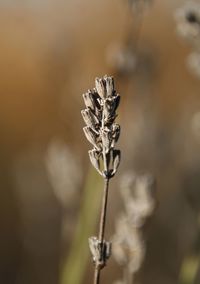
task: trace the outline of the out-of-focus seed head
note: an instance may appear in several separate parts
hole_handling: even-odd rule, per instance
[[[198,52],[193,52],[188,56],[187,60],[187,64],[189,68],[190,71],[198,78],[200,78],[200,53]]]
[[[118,263],[120,265],[128,268],[128,270],[132,273],[134,273],[138,271],[143,261],[145,253],[145,245],[142,239],[140,232],[133,227],[129,222],[125,215],[122,215],[121,217],[117,219],[116,228],[116,232],[114,236],[112,241],[113,243],[113,255]]]
[[[132,172],[125,174],[121,183],[120,190],[121,188],[121,194],[123,199],[127,214],[130,218],[133,225],[138,228],[142,226],[147,218],[152,214],[154,210],[156,205],[155,196],[155,180],[153,176],[148,174],[137,175]]]
[[[199,43],[200,37],[200,3],[196,1],[187,1],[182,7],[178,9],[175,15],[175,16],[177,23],[177,31],[179,35],[186,39],[190,41],[194,44],[196,44],[197,40]]]

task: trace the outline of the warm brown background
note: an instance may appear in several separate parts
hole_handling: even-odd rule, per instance
[[[44,165],[44,154],[50,141],[55,137],[62,138],[81,162],[84,174],[89,164],[86,154],[88,147],[81,129],[83,124],[79,111],[83,106],[81,94],[94,85],[94,77],[106,74],[116,74],[116,70],[108,63],[109,50],[116,45],[123,45],[130,21],[126,6],[123,0],[109,0],[94,1],[90,0],[46,1],[30,1],[24,1],[1,1],[0,8],[0,284],[59,284],[59,270],[62,253],[60,241],[63,211],[63,206],[54,193]],[[193,133],[191,123],[193,114],[199,110],[200,106],[199,92],[200,88],[200,81],[188,72],[185,60],[190,51],[190,47],[176,36],[174,15],[175,9],[184,2],[164,0],[154,2],[144,15],[138,47],[139,52],[147,54],[147,62],[133,74],[124,78],[117,75],[117,88],[122,96],[120,120],[123,129],[120,146],[123,156],[121,172],[129,168],[141,171],[151,171],[157,178],[157,188],[158,208],[148,227],[147,255],[140,277],[143,284],[177,284],[181,265],[184,258],[194,250],[198,236],[199,188],[200,179],[199,136]],[[66,222],[76,218],[79,207],[80,197],[77,197],[73,208],[68,213]],[[105,272],[105,283],[110,283],[114,280],[117,267],[113,264],[112,273]],[[117,196],[111,193],[111,202]],[[114,213],[110,212],[110,215],[114,222]],[[67,246],[72,236],[68,236]],[[81,185],[78,189],[81,196]]]

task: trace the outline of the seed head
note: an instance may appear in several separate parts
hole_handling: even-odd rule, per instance
[[[175,16],[177,23],[177,31],[179,35],[189,41],[193,44],[195,45],[200,42],[199,41],[200,31],[200,4],[196,1],[187,1],[182,7],[178,9]]]
[[[113,149],[119,138],[120,134],[120,126],[114,122],[117,116],[116,111],[119,105],[120,101],[120,96],[116,92],[114,86],[114,81],[113,77],[109,77],[106,75],[102,78],[96,78],[95,83],[95,88],[92,90],[88,90],[87,93],[83,94],[83,98],[87,109],[82,110],[81,112],[86,125],[83,129],[86,137],[89,142],[93,145],[93,149],[89,151],[89,156],[92,164],[95,168],[102,176],[106,178],[110,178],[114,176],[120,163],[120,150]]]
[[[111,243],[109,242],[103,241],[103,243],[102,243],[97,239],[98,238],[93,236],[89,238],[89,246],[93,259],[93,260],[96,265],[97,262],[99,266],[103,265],[104,266],[111,255]]]

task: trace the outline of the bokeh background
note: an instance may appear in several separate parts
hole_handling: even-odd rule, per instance
[[[187,68],[186,59],[191,50],[191,46],[177,35],[175,15],[176,11],[185,1],[171,0],[153,1],[143,8],[132,11],[127,0],[103,0],[99,1],[85,0],[60,0],[32,1],[1,0],[0,5],[0,261],[0,284],[71,284],[92,283],[93,268],[89,253],[87,238],[97,231],[98,211],[101,202],[102,182],[90,164],[87,153],[90,146],[82,132],[83,122],[79,111],[84,108],[82,94],[94,86],[94,79],[106,74],[114,76],[117,90],[121,95],[121,102],[118,119],[122,129],[119,147],[122,153],[122,161],[116,178],[112,180],[110,190],[107,229],[107,239],[114,234],[116,221],[123,208],[118,185],[125,172],[150,173],[156,178],[155,211],[146,223],[143,232],[146,245],[145,257],[134,283],[147,284],[200,284],[199,256],[200,166],[200,80]],[[104,283],[112,283],[123,276],[122,270],[112,257],[102,275]]]

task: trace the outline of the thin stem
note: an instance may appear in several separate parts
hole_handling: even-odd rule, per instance
[[[133,275],[130,271],[128,267],[124,267],[123,273],[123,277],[124,283],[129,284],[133,284]]]
[[[101,212],[99,228],[99,239],[101,247],[101,250],[103,250],[104,240],[105,229],[106,221],[107,206],[108,196],[109,182],[109,178],[105,178],[104,181],[104,189],[102,201],[102,205]],[[105,266],[104,259],[100,259],[100,262],[97,262],[95,268],[94,280],[94,284],[99,284],[100,282],[100,273],[101,269]],[[101,256],[103,255],[102,253]],[[102,264],[101,262],[102,260]],[[101,264],[103,265],[100,265]]]
[[[104,181],[104,188],[102,204],[101,215],[100,219],[99,234],[99,241],[102,243],[104,239],[105,226],[106,222],[107,205],[108,195],[109,179],[110,178],[105,178]]]
[[[138,45],[140,40],[142,28],[143,22],[143,17],[144,11],[142,10],[138,10],[137,13],[133,14],[133,12],[131,11],[129,28],[127,33],[125,42],[128,46],[132,47],[134,52],[137,53],[138,49]]]
[[[144,13],[141,9],[140,12],[139,10],[135,19],[135,31],[133,37],[133,41],[134,41],[133,45],[135,49],[136,53],[138,50],[138,45],[140,40],[142,28],[143,22],[143,13]]]
[[[100,282],[100,271],[101,269],[97,266],[95,267],[94,280],[94,284],[99,284]]]

